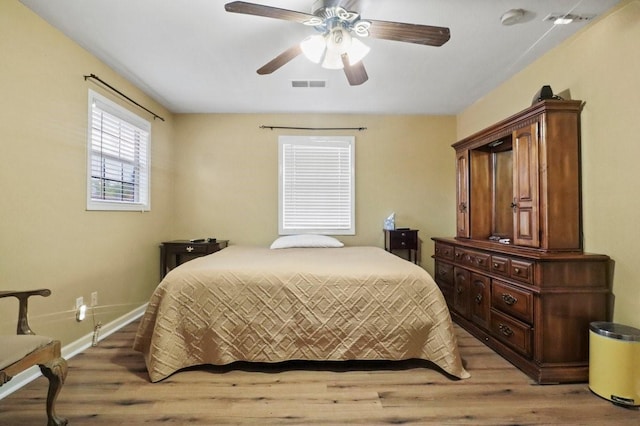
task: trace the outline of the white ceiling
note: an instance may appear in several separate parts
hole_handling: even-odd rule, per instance
[[[450,27],[451,39],[440,48],[378,39],[365,39],[372,52],[363,60],[370,79],[361,86],[349,86],[342,70],[325,70],[300,55],[271,75],[259,76],[256,70],[281,52],[314,33],[314,29],[295,22],[226,12],[224,8],[225,1],[207,0],[20,0],[28,7],[173,112],[180,113],[241,112],[276,113],[328,113],[457,114],[588,23],[555,26],[543,19],[550,13],[601,14],[615,5],[617,0],[360,0],[358,9],[363,19],[383,20]],[[257,0],[253,3],[310,13],[313,0]],[[500,16],[513,7],[527,10],[525,21],[508,27],[501,25]],[[291,80],[327,80],[327,88],[291,88]],[[86,75],[96,70],[78,70]],[[553,87],[553,82],[540,81],[540,85],[549,84]]]

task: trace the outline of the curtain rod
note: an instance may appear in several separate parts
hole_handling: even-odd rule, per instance
[[[96,80],[111,90],[137,106],[143,109],[153,115],[154,120],[157,118],[165,122],[165,119],[143,106],[112,86],[107,83],[94,74],[89,75],[84,75],[84,79],[85,81],[90,78]]]
[[[268,129],[272,130],[277,129],[302,130],[352,130],[363,131],[368,129],[365,127],[298,127],[276,126],[271,126],[261,125],[260,128],[263,129]]]

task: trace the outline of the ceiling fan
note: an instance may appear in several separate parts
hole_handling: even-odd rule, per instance
[[[361,19],[359,13],[346,9],[358,1],[338,0],[316,0],[313,5],[311,14],[241,1],[233,1],[225,5],[225,10],[229,12],[260,16],[298,22],[315,28],[318,33],[287,49],[257,70],[257,74],[270,74],[301,54],[316,63],[321,63],[325,69],[343,69],[350,85],[359,85],[367,81],[368,77],[362,59],[370,50],[358,37],[368,37],[434,46],[441,46],[450,39],[450,28],[406,23]]]

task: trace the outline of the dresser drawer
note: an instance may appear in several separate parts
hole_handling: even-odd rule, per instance
[[[533,283],[533,265],[531,262],[519,260],[511,259],[510,262],[510,276],[515,279],[528,283]]]
[[[510,271],[510,262],[509,258],[493,255],[491,258],[491,271],[496,274],[502,275],[508,278]]]
[[[435,264],[435,279],[448,304],[452,305],[454,300],[453,269],[454,269],[453,265],[439,262],[436,259]]]
[[[417,249],[417,231],[411,230],[403,231],[397,230],[389,233],[389,244],[391,250],[396,249]]]
[[[454,250],[453,246],[437,242],[436,241],[435,246],[435,253],[436,257],[440,257],[446,259],[453,260],[454,258]]]
[[[184,254],[206,254],[208,250],[208,246],[205,244],[190,244],[184,243],[186,244],[171,244],[168,248],[172,253],[179,254],[183,253]]]
[[[435,265],[436,275],[436,279],[438,283],[442,282],[448,284],[453,284],[453,265],[436,261]]]
[[[532,330],[530,326],[492,309],[491,314],[490,326],[492,334],[499,340],[506,344],[516,351],[530,358],[532,353]]]
[[[510,315],[518,318],[530,324],[533,323],[533,294],[527,291],[494,279],[492,282],[492,307]]]
[[[454,258],[463,265],[484,270],[489,271],[490,267],[490,261],[491,257],[489,254],[475,251],[472,250],[460,249],[455,248]]]

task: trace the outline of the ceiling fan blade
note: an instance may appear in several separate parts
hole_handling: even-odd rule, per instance
[[[403,23],[374,20],[367,20],[371,22],[369,30],[369,36],[375,38],[405,42],[435,46],[440,46],[447,42],[450,38],[450,32],[449,28],[443,27]]]
[[[263,75],[272,73],[296,57],[302,53],[302,51],[298,43],[283,52],[257,70],[257,74]]]
[[[283,9],[257,4],[240,1],[236,1],[225,4],[225,10],[229,12],[260,16],[303,23],[314,17],[314,15],[300,12]]]
[[[343,53],[341,57],[343,63],[344,69],[345,74],[350,85],[354,86],[362,84],[368,80],[368,76],[362,61],[358,61],[356,64],[350,65],[349,60],[347,53]]]

